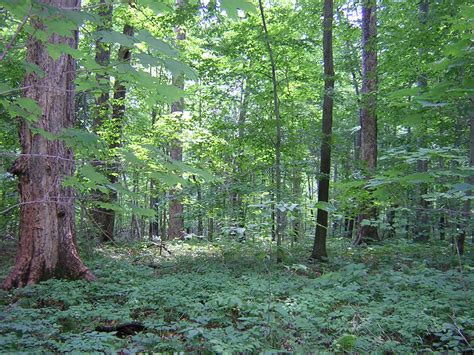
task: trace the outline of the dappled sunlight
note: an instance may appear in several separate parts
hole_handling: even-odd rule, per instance
[[[98,278],[96,282],[50,280],[12,294],[1,294],[1,301],[6,307],[1,314],[3,321],[0,331],[0,339],[5,350],[21,344],[24,349],[29,349],[29,344],[35,344],[35,349],[66,351],[74,344],[84,351],[106,351],[122,349],[139,349],[197,351],[208,349],[215,351],[255,350],[274,346],[291,351],[338,350],[348,342],[361,351],[384,348],[387,341],[398,353],[420,347],[420,337],[443,345],[443,334],[449,334],[452,310],[456,313],[457,327],[467,327],[470,308],[468,295],[463,293],[463,288],[472,282],[472,275],[442,270],[444,263],[456,264],[456,258],[447,255],[442,259],[443,246],[417,247],[411,251],[423,260],[413,259],[408,252],[402,257],[391,254],[393,250],[403,248],[403,243],[388,242],[383,245],[366,248],[354,255],[348,247],[345,255],[322,265],[291,262],[304,259],[304,255],[293,249],[292,257],[279,266],[269,261],[264,244],[189,242],[167,242],[172,256],[160,256],[155,249],[146,247],[146,242],[100,248],[88,264]],[[121,337],[113,337],[114,333],[95,333],[93,345],[90,341],[93,329],[108,329],[123,323],[140,324],[140,330],[120,329]],[[49,333],[49,340],[38,345],[37,340]],[[329,248],[340,248],[342,240],[336,240]],[[7,336],[12,329],[16,329],[16,337]],[[465,259],[464,269],[472,267]],[[14,297],[15,304],[7,307]]]

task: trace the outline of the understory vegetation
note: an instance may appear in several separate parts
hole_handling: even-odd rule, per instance
[[[352,247],[347,238],[333,238],[329,244],[329,251],[339,250],[338,256],[325,263],[300,263],[307,254],[309,240],[286,252],[284,262],[278,268],[270,263],[270,242],[263,240],[243,243],[233,242],[181,241],[167,244],[172,256],[147,242],[103,247],[89,253],[86,261],[97,278],[97,282],[50,280],[11,293],[1,292],[0,335],[0,349],[7,352],[23,351],[48,352],[91,351],[199,351],[226,352],[257,351],[276,352],[289,351],[302,352],[339,351],[358,352],[381,351],[404,353],[416,351],[469,351],[474,329],[471,286],[473,281],[472,260],[455,254],[449,242],[417,243],[404,240],[387,242],[368,248]],[[121,324],[138,325],[142,327],[115,331],[96,331],[101,327],[113,327]],[[7,255],[2,258],[2,276],[6,275],[12,257]]]

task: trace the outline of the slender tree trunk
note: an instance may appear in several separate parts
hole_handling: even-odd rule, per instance
[[[329,200],[329,184],[331,164],[331,147],[333,108],[334,80],[334,71],[332,41],[333,9],[333,0],[325,0],[324,4],[323,37],[324,74],[325,82],[325,87],[323,107],[321,156],[320,165],[320,173],[318,189],[318,203],[327,203]],[[319,207],[317,213],[316,230],[311,259],[322,259],[327,257],[326,241],[328,225],[328,212],[326,207]]]
[[[389,228],[387,236],[390,238],[394,237],[396,232],[395,227],[396,208],[399,207],[396,205],[389,209],[389,210],[387,213],[387,223],[389,226]]]
[[[202,204],[202,190],[200,185],[198,185],[197,190],[197,199],[199,211],[198,212],[197,230],[197,234],[200,236],[204,235],[203,234],[203,214],[202,212],[203,210],[201,206]]]
[[[162,239],[166,239],[167,233],[167,213],[166,206],[163,206],[162,217],[161,228],[161,232]]]
[[[73,150],[60,140],[50,140],[38,133],[32,133],[34,129],[44,130],[50,134],[58,134],[61,130],[73,127],[75,119],[74,112],[74,82],[76,70],[75,60],[70,55],[62,54],[56,62],[49,56],[46,46],[34,37],[30,37],[27,46],[27,62],[36,65],[45,73],[43,77],[32,71],[25,76],[23,96],[35,100],[44,112],[34,124],[22,118],[20,122],[19,133],[22,155],[15,163],[11,170],[19,178],[20,206],[20,236],[18,252],[14,268],[1,285],[6,289],[28,285],[53,277],[82,278],[93,281],[94,277],[79,257],[76,243],[75,228],[74,192],[71,187],[62,187],[62,179],[73,175],[75,168]],[[44,0],[38,2],[56,8],[80,9],[80,0]],[[52,44],[63,44],[77,49],[78,33],[77,30],[70,38],[53,34],[47,41]],[[37,20],[33,24],[39,31],[45,26]]]
[[[142,240],[141,239],[141,231],[140,220],[138,216],[132,211],[131,225],[131,229],[132,239]],[[133,174],[133,178],[132,182],[133,186],[133,190],[134,196],[138,196],[139,186],[139,174],[136,170]],[[139,201],[134,198],[132,198],[132,203],[131,203],[133,207],[139,207]]]
[[[416,229],[415,227],[416,240],[425,241],[429,239],[430,230],[429,221],[429,204],[423,196],[428,193],[428,185],[425,183],[420,184],[418,194],[419,194],[418,207],[416,211]],[[426,25],[429,9],[429,0],[421,0],[419,4],[419,14],[421,31],[426,32],[427,30]],[[421,92],[425,91],[428,83],[426,73],[421,72],[418,79],[418,86]],[[421,173],[426,173],[428,170],[428,160],[417,160],[417,171]],[[425,146],[426,129],[424,124],[421,126],[423,127],[417,142],[418,147],[421,148]],[[423,59],[424,49],[420,46],[419,51],[420,63]]]
[[[110,108],[109,110],[110,88],[110,76],[103,73],[97,73],[96,78],[98,84],[101,88],[101,92],[99,96],[96,100],[96,105],[93,123],[93,131],[97,133],[99,132],[103,124],[109,120]],[[110,209],[100,207],[96,207],[92,212],[92,218],[95,226],[98,230],[98,236],[103,243],[114,239],[113,230],[114,222],[110,220],[115,218],[114,211]],[[105,31],[112,29],[112,18],[113,8],[111,4],[107,4],[105,0],[99,0],[98,12],[100,19],[100,23],[97,27],[97,31]],[[96,42],[95,62],[104,68],[110,64],[110,44],[104,43],[99,38]],[[111,195],[97,190],[92,193],[93,201],[111,203]],[[95,164],[98,168],[105,167],[103,163],[99,162]],[[110,176],[110,172],[105,171],[105,174]]]
[[[349,220],[347,232],[347,237],[352,239],[354,228],[355,221],[354,217],[351,217]]]
[[[439,219],[439,236],[440,240],[445,240],[446,230],[446,226],[447,226],[445,213],[442,210]]]
[[[208,240],[211,241],[213,240],[214,230],[214,219],[211,217],[209,217],[208,222]]]
[[[110,78],[109,74],[99,73],[95,76],[101,91],[96,101],[96,112],[92,123],[94,131],[97,132],[98,128],[109,118]],[[100,19],[100,23],[97,27],[97,32],[111,30],[112,26],[112,21],[113,7],[111,4],[107,4],[106,0],[99,0],[98,13]],[[96,40],[95,57],[96,63],[103,67],[110,65],[110,44],[102,42],[101,38]]]
[[[242,228],[245,226],[245,217],[243,205],[243,195],[242,190],[239,186],[244,177],[242,175],[242,165],[243,163],[242,158],[244,154],[244,149],[242,141],[244,139],[245,129],[245,123],[247,114],[248,100],[246,93],[245,81],[243,80],[241,85],[239,115],[237,124],[238,126],[238,133],[237,137],[238,149],[233,165],[232,192],[231,191],[232,211],[232,225]]]
[[[377,124],[376,113],[377,91],[377,57],[376,42],[377,38],[376,7],[376,0],[364,0],[362,8],[362,73],[363,79],[362,83],[361,112],[361,158],[365,165],[367,179],[375,173],[377,162]],[[368,224],[370,220],[376,218],[377,212],[370,199],[366,206],[362,206],[362,210],[358,217],[359,221],[358,235],[354,241],[356,245],[373,240],[379,240],[377,227]]]
[[[155,217],[150,219],[149,224],[149,236],[150,240],[154,236],[158,236],[159,232],[159,225],[158,221],[159,219],[159,215],[157,207],[158,201],[158,196],[157,198],[158,191],[154,190],[156,189],[155,179],[150,178],[150,187],[149,191],[150,195],[150,199],[149,208],[155,211]],[[152,120],[151,121],[151,128],[153,131],[156,120],[157,112],[153,108],[151,116]]]
[[[168,236],[169,239],[179,238],[184,232],[184,209],[176,190],[172,189],[170,192],[169,221]],[[181,140],[177,139],[172,142],[170,153],[172,159],[178,161],[182,161],[183,155]],[[172,104],[171,111],[172,114],[182,116],[184,109],[184,99],[182,98]],[[184,79],[182,75],[173,75],[173,85],[181,89],[184,89]],[[186,40],[185,30],[179,27],[175,29],[177,42]],[[176,6],[178,9],[184,5],[184,0],[176,0]]]
[[[463,214],[462,219],[466,221],[463,228],[461,233],[457,239],[457,249],[460,255],[463,255],[464,251],[464,246],[466,235],[469,233],[470,229],[472,234],[472,222],[471,203],[468,198],[464,203],[463,210]],[[469,165],[472,169],[474,166],[474,111],[473,113],[474,105],[474,96],[471,99],[471,115],[469,119],[470,131],[470,137],[469,144],[470,148],[469,159]],[[466,182],[472,186],[474,186],[474,174],[472,174],[468,177]],[[472,197],[472,189],[467,191],[467,195]]]
[[[355,168],[359,166],[360,155],[361,143],[361,130],[359,127],[359,130],[355,133],[354,138],[354,160]],[[361,106],[360,108],[361,103],[358,83],[355,74],[354,70],[351,71],[353,82],[353,84],[355,91],[359,108],[358,110],[359,116],[358,118],[359,126],[361,126]]]
[[[124,83],[117,79],[114,85],[114,90],[112,110],[112,118],[111,122],[113,135],[108,142],[109,147],[114,155],[115,157],[115,149],[121,146],[123,124],[125,117],[125,112],[126,108],[125,104],[126,94],[126,87]],[[116,214],[114,210],[103,210],[102,230],[103,242],[113,239],[115,226],[115,220]],[[118,61],[122,63],[130,63],[131,57],[131,53],[130,48],[120,45],[118,53]],[[107,174],[111,184],[117,183],[119,175],[118,163],[114,162],[111,167],[107,167],[108,174]],[[132,38],[134,34],[134,28],[127,24],[123,27],[123,34]],[[117,203],[117,192],[113,190],[109,193],[108,203]]]
[[[281,188],[282,184],[281,171],[281,142],[282,138],[281,125],[281,119],[279,107],[278,88],[278,83],[276,73],[276,66],[268,33],[262,0],[259,0],[259,7],[261,16],[265,42],[270,59],[273,89],[273,99],[276,129],[275,154],[275,201],[277,205],[281,202],[282,193]],[[282,211],[276,207],[276,223],[275,236],[277,244],[277,262],[282,262],[282,251],[281,247],[282,241],[282,228],[283,218]]]
[[[302,178],[301,173],[296,166],[293,170],[293,195],[298,206],[295,212],[296,215],[293,222],[293,241],[295,242],[299,240],[304,234],[303,230],[302,211],[301,199],[302,195]]]

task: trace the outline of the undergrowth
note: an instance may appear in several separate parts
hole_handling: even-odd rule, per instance
[[[461,259],[454,253],[448,243],[418,244],[400,241],[362,248],[351,248],[347,240],[333,239],[330,246],[331,255],[339,255],[324,263],[310,264],[306,262],[308,246],[303,243],[287,252],[284,265],[276,265],[266,243],[238,243],[178,242],[167,244],[172,254],[158,255],[158,250],[146,243],[106,247],[96,250],[87,263],[98,278],[96,282],[49,280],[35,286],[0,295],[0,349],[4,352],[30,351],[41,352],[155,351],[272,352],[284,351],[305,352],[331,351],[412,353],[418,351],[470,351],[473,337],[472,249]],[[140,322],[145,329],[135,334],[119,338],[115,332],[98,332],[98,326],[112,326],[128,322]],[[0,277],[9,271],[4,261]]]

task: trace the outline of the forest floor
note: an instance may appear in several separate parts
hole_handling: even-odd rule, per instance
[[[309,237],[288,252],[283,264],[277,266],[269,256],[273,253],[266,242],[217,242],[195,241],[166,243],[171,255],[166,250],[161,257],[158,249],[146,242],[84,250],[86,262],[97,277],[97,282],[51,280],[13,292],[0,291],[0,351],[5,352],[63,352],[70,351],[93,352],[181,351],[228,352],[258,351],[275,352],[290,351],[301,352],[339,351],[356,352],[385,351],[399,353],[436,350],[470,351],[474,337],[474,316],[472,285],[474,281],[473,245],[467,241],[465,255],[460,259],[448,242],[438,240],[424,244],[395,240],[364,248],[352,248],[348,239],[332,238],[329,242],[330,259],[326,263],[307,264],[311,241]],[[0,277],[4,277],[12,264],[14,251],[4,243],[0,257]]]

